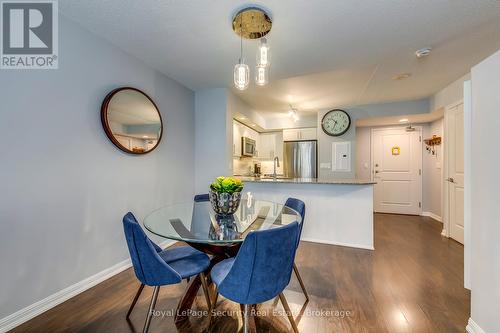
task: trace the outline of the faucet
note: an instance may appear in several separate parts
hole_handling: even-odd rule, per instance
[[[273,178],[277,179],[277,167],[280,167],[279,159],[278,156],[276,156],[273,161],[274,165],[274,169]]]

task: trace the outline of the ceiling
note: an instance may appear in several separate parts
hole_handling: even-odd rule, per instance
[[[440,108],[432,112],[421,114],[400,115],[394,116],[376,117],[362,118],[356,120],[356,127],[372,127],[379,126],[398,125],[417,124],[428,123],[433,122],[444,117],[444,108]]]
[[[480,0],[398,0],[274,0],[250,2],[237,0],[182,0],[140,0],[60,0],[60,11],[66,16],[107,39],[117,46],[193,90],[216,87],[232,87],[232,68],[239,57],[239,39],[231,28],[232,16],[241,8],[251,4],[267,9],[273,20],[273,29],[267,37],[272,51],[271,83],[264,87],[257,87],[252,83],[248,90],[236,93],[257,111],[279,114],[287,111],[289,102],[302,111],[315,111],[319,109],[415,99],[430,96],[469,71],[472,66],[500,48],[500,1]],[[252,71],[255,61],[256,41],[244,41],[244,52]],[[432,47],[432,54],[428,58],[417,59],[413,53],[421,47]],[[411,72],[411,77],[398,81],[392,79],[396,74]]]

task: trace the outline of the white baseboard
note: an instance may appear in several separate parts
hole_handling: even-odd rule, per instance
[[[477,323],[472,320],[472,318],[469,318],[468,323],[466,327],[466,331],[469,333],[485,333],[485,332]]]
[[[0,333],[6,332],[43,313],[75,296],[116,275],[131,267],[131,259],[127,259],[114,265],[113,266],[55,293],[20,310],[1,319],[0,320]],[[174,242],[166,240],[158,245],[163,248],[172,245]]]
[[[422,216],[430,217],[437,221],[442,223],[442,217],[435,214],[431,212],[422,212],[421,215]]]
[[[310,238],[306,237],[302,237],[304,238],[301,238],[301,241],[311,242],[324,244],[340,246],[356,248],[370,250],[374,250],[373,246],[358,244],[346,243],[338,242],[334,242],[317,239]]]

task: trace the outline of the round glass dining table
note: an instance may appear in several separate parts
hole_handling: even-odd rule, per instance
[[[144,224],[145,228],[154,234],[169,239],[186,242],[193,247],[209,254],[227,257],[234,256],[248,233],[252,231],[269,229],[279,227],[296,221],[301,223],[301,215],[291,208],[279,203],[243,197],[237,210],[234,215],[222,217],[216,214],[209,201],[183,203],[167,205],[152,212],[145,217]]]
[[[208,254],[212,255],[209,269],[204,273],[210,286],[206,290],[213,288],[210,281],[210,270],[218,262],[227,258],[236,256],[240,247],[246,236],[252,231],[276,228],[296,221],[301,223],[301,217],[299,213],[283,204],[243,197],[237,210],[232,216],[221,216],[216,214],[209,201],[183,203],[167,205],[152,212],[144,219],[145,228],[154,234],[162,237],[187,243],[192,247]],[[190,283],[178,306],[174,321],[176,325],[181,325],[189,317],[185,315],[190,308],[202,283],[207,283],[198,274]]]

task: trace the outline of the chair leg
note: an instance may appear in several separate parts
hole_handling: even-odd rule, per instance
[[[298,269],[295,263],[293,265],[293,269],[296,276],[298,280],[305,297],[308,302],[309,300],[309,296],[306,290],[305,286],[301,277]]]
[[[200,273],[200,277],[202,285],[203,290],[207,304],[207,306],[210,310],[211,306],[211,302],[209,294],[209,290],[205,273]]]
[[[147,333],[148,332],[151,321],[151,320],[156,303],[158,296],[160,288],[159,286],[155,286],[154,288],[152,297],[148,312],[143,331],[143,333]]]
[[[283,293],[281,293],[280,292],[279,297],[282,303],[288,318],[291,324],[292,328],[295,333],[299,333],[298,329],[287,301]]]
[[[145,285],[141,283],[141,284],[132,302],[126,315],[127,320],[128,319],[140,296],[143,290]]]
[[[219,294],[217,290],[217,289],[216,285],[215,288],[214,293],[215,291],[214,299],[210,302],[209,319],[209,323],[208,327],[210,330],[213,320],[213,313],[216,307],[216,305]]]
[[[243,333],[248,333],[248,325],[249,327],[248,320],[248,315],[249,317],[248,308],[248,304],[244,304],[243,319]]]

